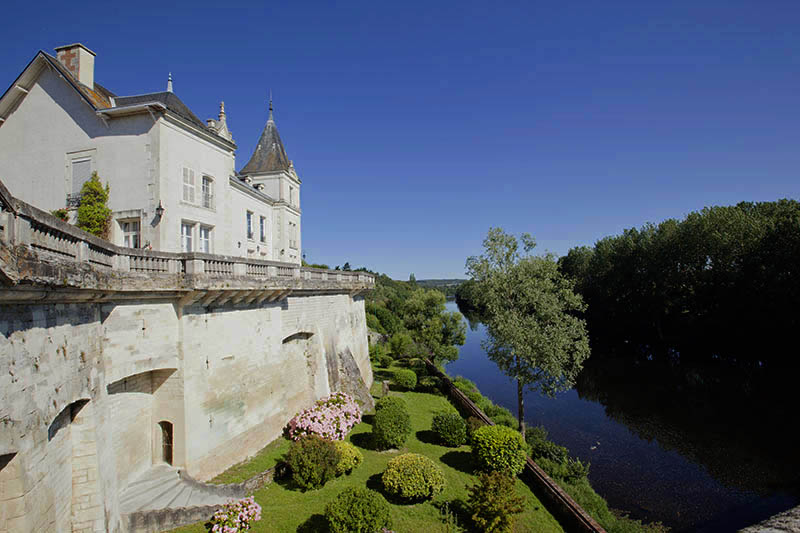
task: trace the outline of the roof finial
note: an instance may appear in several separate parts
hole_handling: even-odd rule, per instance
[[[272,93],[270,89],[269,102],[269,119],[267,120],[273,121],[273,112]]]
[[[167,92],[173,92],[173,85],[171,72],[170,71],[168,78],[167,88]]]
[[[225,108],[224,101],[221,101],[220,105],[219,120],[222,121],[225,119]]]

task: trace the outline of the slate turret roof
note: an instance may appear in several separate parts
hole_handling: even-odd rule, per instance
[[[241,175],[253,175],[281,171],[288,171],[290,168],[290,163],[273,118],[272,111],[272,104],[270,101],[269,114],[269,118],[263,131],[253,154],[248,162],[239,173]]]

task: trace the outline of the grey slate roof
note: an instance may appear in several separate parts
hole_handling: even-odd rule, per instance
[[[168,110],[185,119],[204,130],[208,129],[206,124],[201,120],[172,92],[166,91],[133,96],[122,96],[114,98],[117,107],[140,104],[151,102],[159,102],[165,105]]]
[[[260,138],[253,154],[248,162],[245,166],[239,173],[241,175],[251,175],[286,170],[290,169],[290,163],[271,113],[270,116]]]

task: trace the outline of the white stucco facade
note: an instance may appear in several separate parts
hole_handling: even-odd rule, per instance
[[[59,60],[41,51],[0,99],[0,177],[14,196],[48,211],[70,207],[69,220],[75,223],[77,199],[82,183],[94,172],[110,187],[109,206],[113,213],[108,238],[117,245],[173,252],[194,251],[297,263],[302,257],[300,231],[300,180],[279,139],[271,111],[267,127],[246,172],[236,173],[236,146],[229,131],[223,106],[218,118],[203,123],[170,91],[127,97],[116,96],[94,83],[94,55],[78,44],[59,48]],[[78,54],[75,63],[66,63],[63,52]],[[91,87],[78,82],[91,80]]]

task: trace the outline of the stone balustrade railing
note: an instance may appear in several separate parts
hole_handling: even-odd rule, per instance
[[[242,281],[279,280],[287,281],[304,280],[313,281],[315,286],[322,288],[326,282],[355,284],[365,288],[374,287],[375,277],[366,272],[335,271],[304,267],[297,264],[195,252],[173,253],[121,247],[87,233],[39,209],[9,196],[7,190],[0,190],[0,232],[0,242],[9,246],[25,246],[35,251],[39,257],[69,262],[85,263],[99,270],[149,274],[182,274],[188,277],[202,275],[212,278],[235,278]]]

